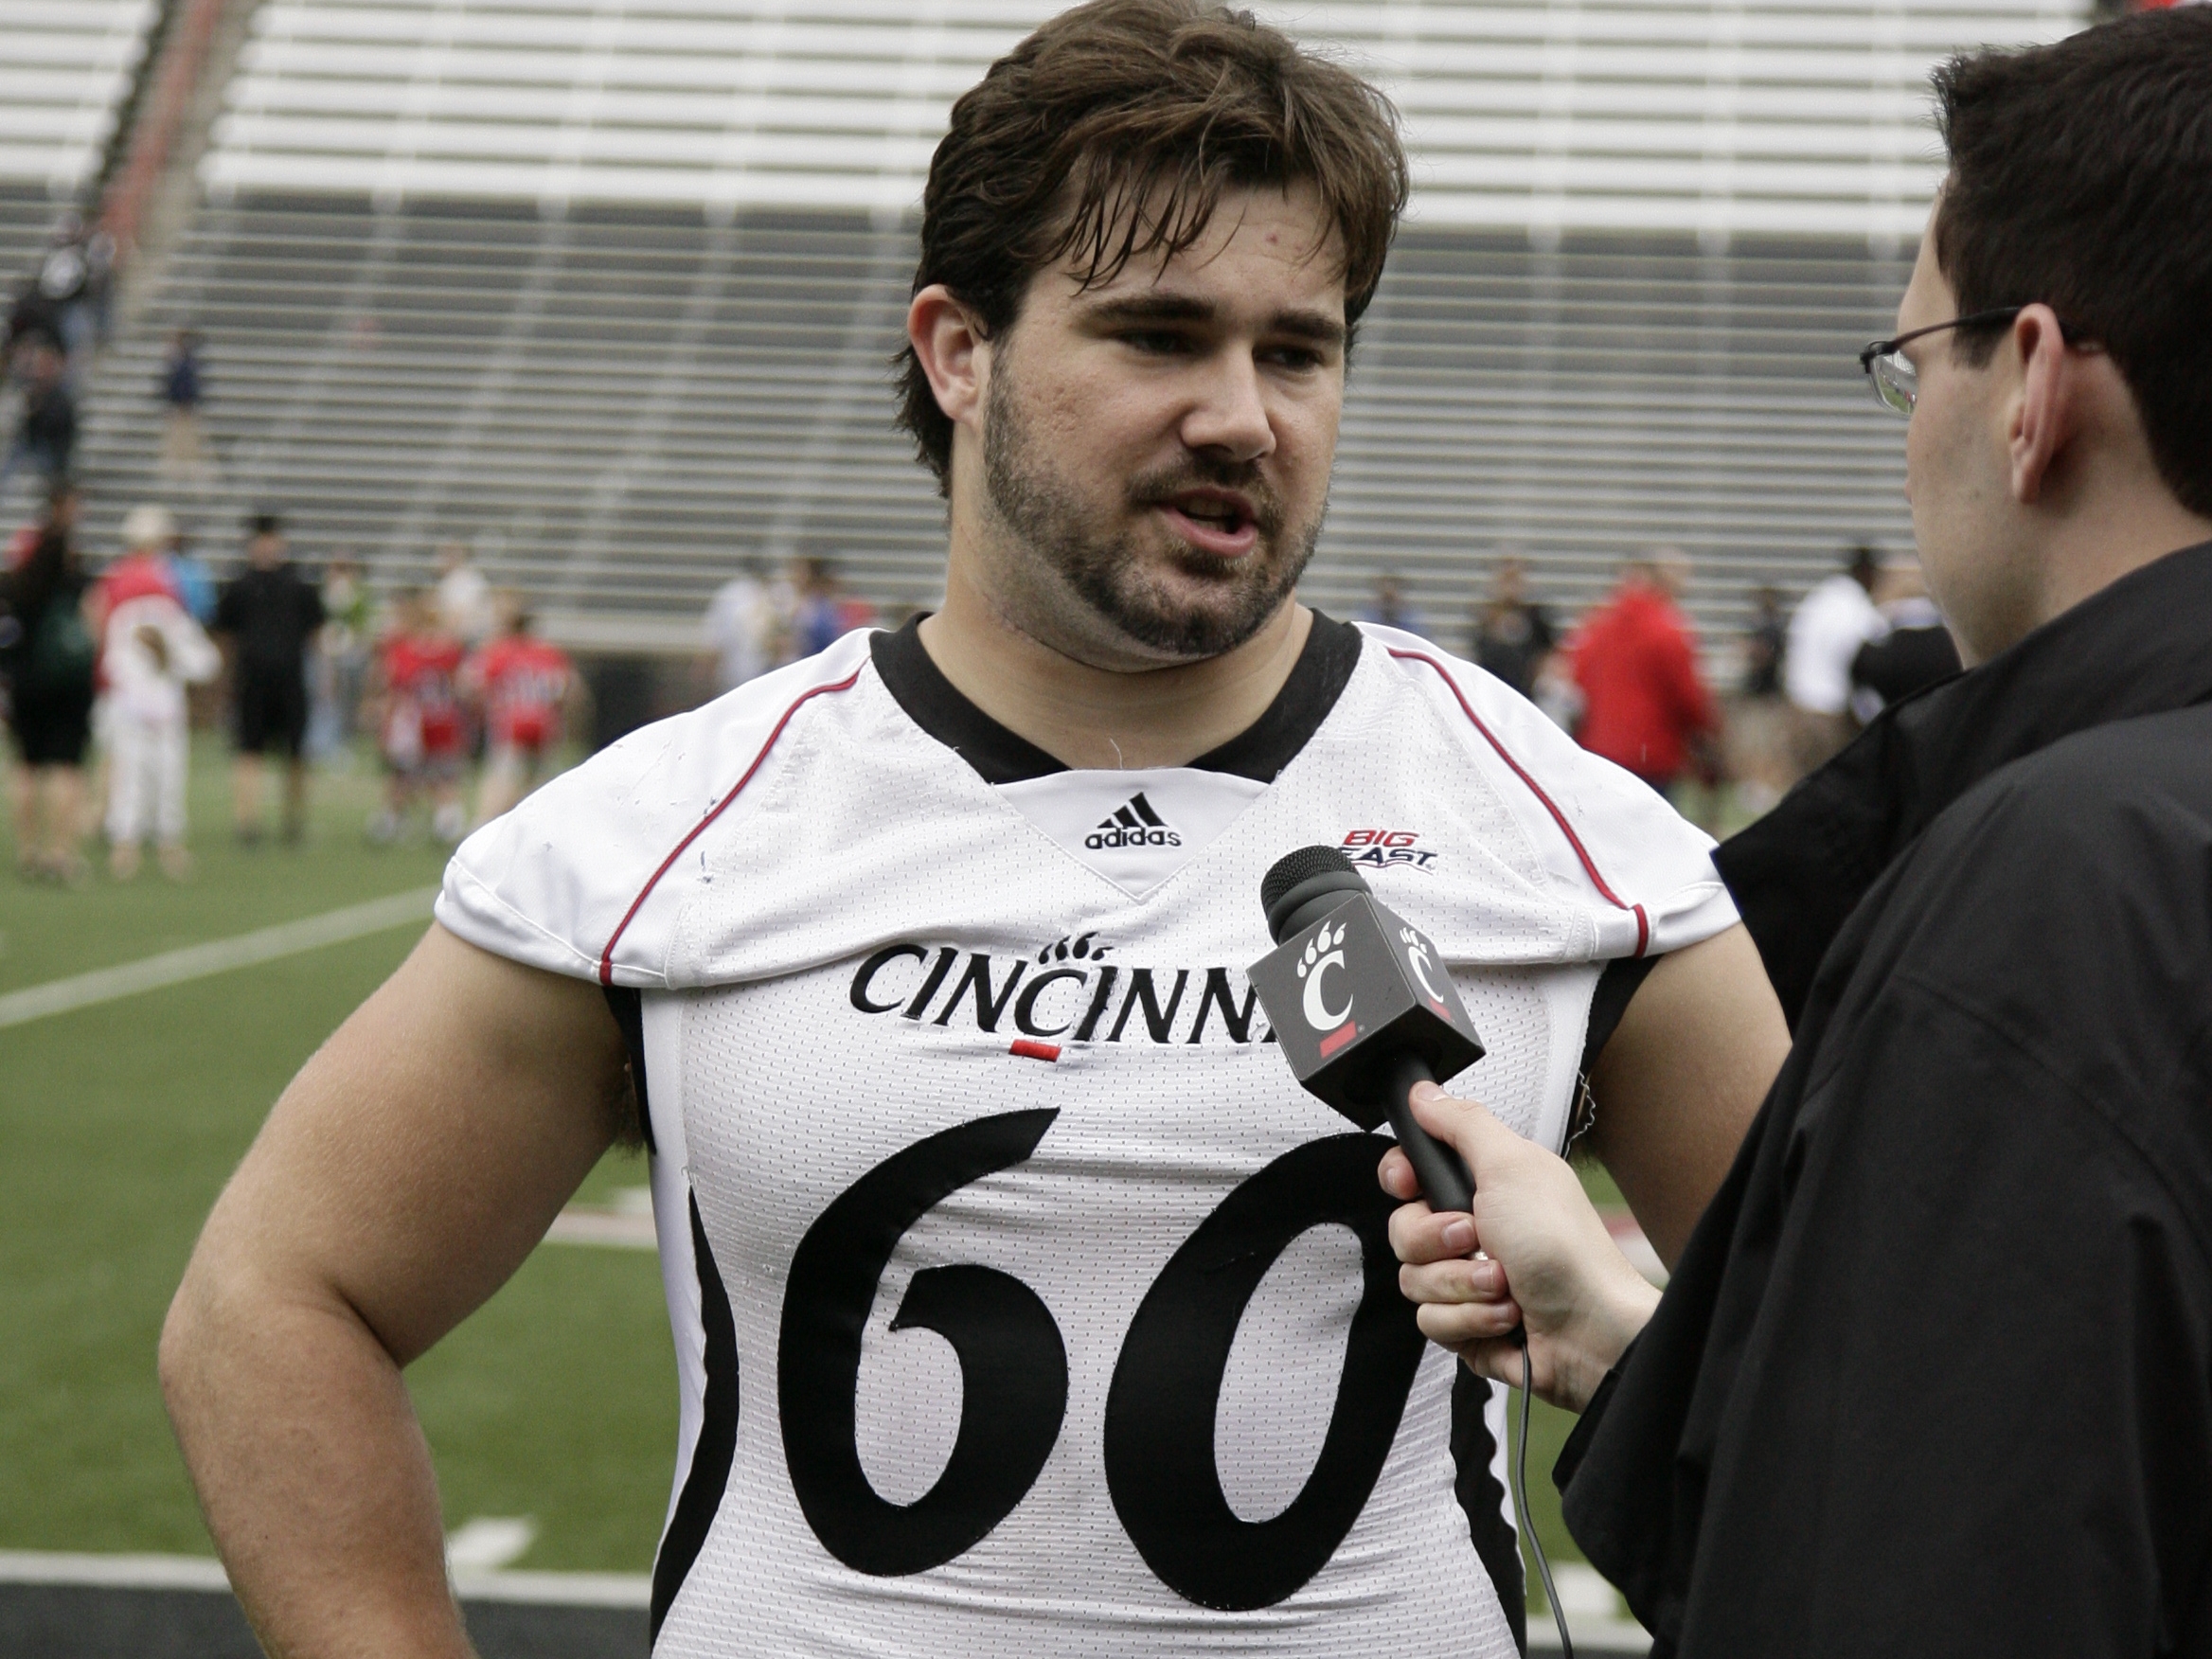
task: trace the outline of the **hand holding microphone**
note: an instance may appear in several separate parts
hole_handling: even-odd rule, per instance
[[[1406,1295],[1418,1305],[1422,1331],[1494,1380],[1533,1389],[1554,1402],[1579,1410],[1656,1305],[1657,1293],[1618,1251],[1566,1162],[1512,1133],[1478,1105],[1453,1099],[1435,1085],[1482,1058],[1483,1049],[1433,942],[1377,901],[1362,876],[1337,849],[1315,845],[1277,860],[1263,882],[1262,900],[1276,949],[1247,971],[1287,1060],[1303,1085],[1365,1130],[1388,1120],[1399,1144],[1382,1161],[1384,1189],[1407,1203],[1390,1224]],[[1524,1368],[1524,1323],[1531,1350]]]
[[[1529,1398],[1537,1389],[1537,1354],[1526,1346],[1505,1263],[1463,1259],[1483,1242],[1483,1217],[1499,1208],[1476,1185],[1477,1157],[1498,1150],[1482,1130],[1526,1148],[1479,1107],[1458,1107],[1478,1115],[1481,1124],[1465,1124],[1439,1108],[1454,1106],[1435,1085],[1481,1059],[1484,1051],[1434,943],[1382,904],[1339,850],[1313,845],[1279,859],[1264,879],[1261,895],[1275,950],[1247,970],[1285,1057],[1304,1086],[1367,1131],[1387,1118],[1399,1144],[1384,1160],[1385,1187],[1400,1198],[1426,1197],[1392,1217],[1391,1240],[1402,1262],[1401,1283],[1425,1333],[1462,1353],[1478,1371],[1522,1389],[1521,1465],[1514,1485],[1516,1504],[1568,1659],[1574,1650],[1550,1572],[1528,1518],[1525,1500]],[[1569,1376],[1594,1389],[1619,1348],[1589,1376],[1587,1365],[1543,1366],[1547,1386]],[[1564,1163],[1555,1160],[1612,1255],[1618,1256]]]
[[[1421,1199],[1411,1164],[1396,1150],[1384,1155],[1379,1174],[1385,1191],[1405,1202],[1390,1220],[1390,1241],[1401,1263],[1400,1288],[1415,1304],[1424,1335],[1460,1355],[1479,1375],[1522,1387],[1525,1340],[1530,1387],[1549,1402],[1578,1413],[1650,1315],[1660,1294],[1619,1252],[1568,1162],[1508,1130],[1483,1107],[1431,1087],[1415,1089],[1411,1107],[1421,1122],[1469,1165],[1475,1182],[1472,1215],[1442,1212]],[[1488,1258],[1467,1259],[1478,1246]]]

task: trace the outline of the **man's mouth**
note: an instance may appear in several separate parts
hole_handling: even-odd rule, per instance
[[[1204,552],[1222,558],[1240,558],[1251,551],[1259,538],[1256,513],[1248,500],[1233,491],[1207,489],[1185,491],[1156,504],[1169,525],[1186,541]]]

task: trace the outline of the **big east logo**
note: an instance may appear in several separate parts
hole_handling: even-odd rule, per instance
[[[1418,832],[1382,829],[1355,829],[1347,831],[1338,848],[1352,864],[1379,867],[1405,867],[1427,870],[1436,854],[1434,849],[1421,849],[1417,847]]]

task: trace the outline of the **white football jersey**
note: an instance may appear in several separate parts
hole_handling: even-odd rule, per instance
[[[655,1652],[673,1655],[960,1654],[1512,1655],[1523,1589],[1502,1478],[1503,1400],[1421,1339],[1397,1286],[1375,1168],[1387,1140],[1360,1133],[1293,1081],[1242,971],[1271,948],[1258,887],[1279,855],[1315,842],[1344,848],[1385,903],[1434,939],[1489,1050],[1454,1085],[1543,1145],[1562,1142],[1605,963],[1680,948],[1735,921],[1704,838],[1630,775],[1586,754],[1503,685],[1412,635],[1321,619],[1277,703],[1244,735],[1188,767],[1068,771],[961,700],[908,630],[863,634],[622,740],[469,839],[449,866],[437,919],[483,949],[610,987],[646,1105],[657,1223],[683,1391],[675,1487],[654,1574]]]

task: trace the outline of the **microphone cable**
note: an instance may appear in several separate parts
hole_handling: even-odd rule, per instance
[[[1521,1345],[1523,1356],[1519,1431],[1513,1494],[1522,1532],[1535,1561],[1544,1593],[1559,1635],[1563,1659],[1574,1659],[1574,1648],[1545,1555],[1532,1523],[1526,1499],[1528,1444],[1530,1433],[1532,1388],[1532,1365],[1525,1340]]]

